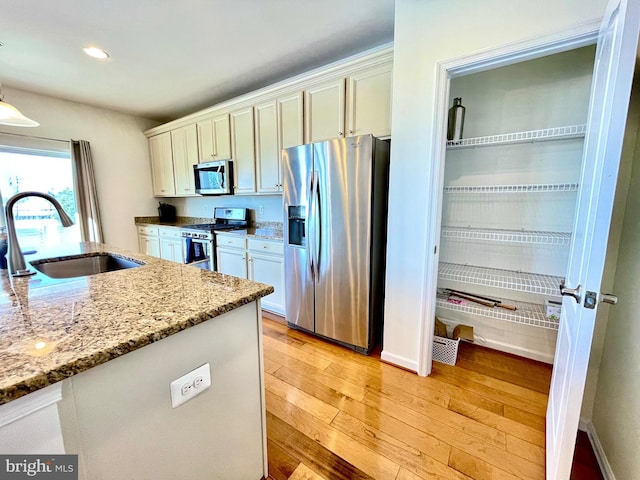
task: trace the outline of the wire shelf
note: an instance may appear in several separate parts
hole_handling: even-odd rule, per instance
[[[516,230],[496,229],[486,229],[443,226],[441,230],[441,238],[473,240],[483,240],[497,242],[536,244],[566,246],[570,245],[571,233],[556,232]]]
[[[538,193],[561,192],[576,192],[578,189],[578,183],[561,183],[559,184],[531,184],[509,185],[491,185],[469,186],[444,186],[444,193],[453,194],[451,193],[474,194],[492,194],[497,193],[499,194],[506,193],[510,194],[515,193]]]
[[[447,148],[452,149],[473,148],[478,147],[531,142],[583,138],[586,132],[586,124],[575,125],[512,133],[470,138],[447,142]]]
[[[436,303],[437,308],[462,312],[494,319],[543,328],[558,330],[559,321],[548,319],[545,315],[545,307],[542,305],[524,302],[517,302],[508,299],[500,298],[505,304],[515,305],[518,310],[512,311],[497,307],[486,307],[482,305],[467,301],[462,304],[458,304],[447,301],[449,295],[445,293],[443,294],[438,293]]]
[[[529,293],[559,297],[559,288],[562,278],[555,276],[498,269],[440,262],[439,267],[439,279],[499,288]]]

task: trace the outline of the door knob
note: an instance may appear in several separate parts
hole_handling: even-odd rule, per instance
[[[580,304],[581,298],[581,285],[578,285],[575,289],[567,288],[564,283],[564,280],[560,285],[560,292],[562,296],[570,296],[574,298],[578,304]]]
[[[600,301],[603,303],[607,303],[612,305],[616,305],[618,302],[618,298],[616,295],[610,294],[605,294],[601,293],[600,297]]]

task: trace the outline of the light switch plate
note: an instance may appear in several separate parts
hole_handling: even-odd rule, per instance
[[[191,399],[208,389],[211,385],[210,365],[207,363],[195,369],[170,383],[172,408],[176,408]]]

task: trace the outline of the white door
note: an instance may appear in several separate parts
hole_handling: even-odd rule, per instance
[[[574,230],[565,287],[577,290],[575,297],[564,295],[546,421],[547,480],[567,480],[570,474],[594,326],[602,276],[618,170],[637,48],[640,17],[640,3],[635,0],[610,0],[599,34],[591,96],[584,155]],[[597,295],[593,307],[589,308],[589,293]]]

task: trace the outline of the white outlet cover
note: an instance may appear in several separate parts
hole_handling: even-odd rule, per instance
[[[179,406],[203,392],[211,386],[210,364],[208,363],[195,369],[170,383],[172,409]]]

